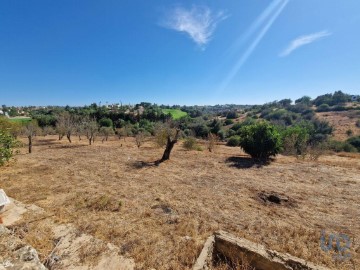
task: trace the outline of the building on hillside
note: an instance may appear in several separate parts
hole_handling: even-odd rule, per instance
[[[351,97],[352,102],[353,101],[357,101],[358,97],[359,96],[353,95]]]

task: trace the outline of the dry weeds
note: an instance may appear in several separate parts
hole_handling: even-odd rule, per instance
[[[360,265],[359,246],[360,218],[360,160],[359,155],[345,156],[321,156],[318,162],[299,161],[291,157],[280,156],[270,165],[255,167],[239,149],[220,145],[215,153],[183,150],[179,142],[174,148],[171,160],[154,167],[152,162],[160,158],[163,150],[156,147],[155,143],[148,141],[138,150],[132,137],[125,141],[112,138],[107,142],[87,146],[85,141],[69,143],[65,141],[58,142],[55,135],[35,140],[32,154],[25,154],[26,149],[22,149],[15,162],[0,168],[0,186],[12,197],[25,203],[33,203],[45,209],[48,214],[54,214],[57,223],[74,223],[80,231],[120,246],[123,254],[133,257],[139,269],[191,269],[206,238],[216,230],[221,229],[262,244],[280,252],[285,252],[336,269],[355,269],[353,265]],[[330,253],[320,250],[320,239],[322,229],[329,233],[344,233],[351,237],[351,260],[335,261]],[[297,207],[261,203],[257,198],[258,192],[274,192],[285,195],[295,203]],[[35,248],[40,248],[44,241],[43,237],[41,241],[28,239]],[[88,254],[84,246],[84,260],[98,255]],[[39,232],[43,228],[30,228],[30,230]],[[141,162],[142,166],[133,166]]]

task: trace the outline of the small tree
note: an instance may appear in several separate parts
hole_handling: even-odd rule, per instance
[[[216,146],[218,141],[219,141],[219,137],[216,134],[210,133],[209,132],[207,144],[207,150],[208,148],[209,152],[213,152]]]
[[[304,157],[306,153],[309,141],[309,135],[308,131],[305,127],[297,126],[293,126],[295,127],[290,127],[286,129],[282,132],[283,149],[283,153],[286,155],[294,155],[298,157]]]
[[[155,143],[156,143],[158,147],[163,147],[165,146],[167,142],[168,132],[168,127],[162,123],[159,123],[155,125]]]
[[[142,147],[141,146],[144,142],[146,137],[146,133],[141,131],[139,132],[135,135],[135,142],[138,148]]]
[[[99,128],[97,123],[95,119],[91,119],[87,117],[87,118],[84,119],[83,124],[83,128],[87,138],[89,141],[89,145],[91,145],[95,140],[95,138],[98,132]]]
[[[281,137],[279,133],[274,126],[266,122],[259,122],[254,124],[242,127],[240,131],[240,144],[241,148],[255,160],[268,160],[272,156],[276,156],[280,152],[281,148]]]
[[[156,163],[158,164],[165,161],[170,159],[170,155],[172,150],[174,146],[177,142],[179,138],[180,134],[180,129],[176,127],[172,128],[170,127],[170,123],[169,126],[167,129],[167,138],[166,147],[165,149],[162,158]]]
[[[18,146],[18,143],[12,135],[8,132],[0,129],[0,166],[4,164],[5,162],[9,161],[12,156],[13,156],[14,148]]]
[[[24,134],[28,139],[28,152],[31,153],[32,153],[32,147],[33,137],[36,136],[36,135],[39,130],[39,128],[36,120],[32,120],[25,125],[23,130]]]
[[[69,112],[65,111],[57,116],[56,128],[59,135],[59,140],[61,140],[65,134],[67,138],[70,143],[72,142],[71,140],[71,136],[72,134],[75,130],[76,122],[74,116],[72,116]]]
[[[100,128],[100,133],[103,137],[103,140],[101,141],[108,141],[108,137],[115,134],[113,128],[111,127],[106,127],[104,126]]]

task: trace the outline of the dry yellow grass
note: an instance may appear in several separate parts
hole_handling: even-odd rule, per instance
[[[360,128],[356,126],[356,121],[360,119],[359,111],[342,111],[338,112],[326,112],[316,113],[317,117],[320,119],[328,121],[334,128],[333,138],[342,141],[347,139],[348,137],[346,133],[348,129],[353,131],[353,136],[355,136],[360,135]]]
[[[298,161],[294,158],[280,156],[268,166],[256,167],[239,149],[220,145],[213,154],[206,151],[184,151],[179,142],[174,148],[171,160],[154,167],[149,163],[161,157],[162,151],[149,140],[138,150],[132,137],[125,141],[112,138],[106,142],[88,146],[85,141],[69,143],[65,141],[58,142],[55,135],[35,139],[33,154],[27,154],[23,148],[15,161],[0,169],[0,186],[12,197],[25,203],[32,203],[44,208],[48,214],[53,214],[57,223],[74,223],[79,230],[119,246],[124,255],[133,257],[139,269],[191,269],[206,238],[216,230],[221,229],[267,246],[272,249],[291,254],[334,269],[355,269],[355,265],[360,265],[359,247],[360,223],[360,155],[345,156],[324,156],[317,162]],[[336,262],[332,257],[333,253],[326,253],[319,248],[322,229],[329,233],[343,233],[351,237],[351,259]],[[278,192],[287,196],[295,203],[289,206],[265,204],[258,199],[258,192]],[[38,243],[34,240],[32,244],[37,247]]]

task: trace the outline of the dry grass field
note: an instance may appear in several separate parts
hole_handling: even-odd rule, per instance
[[[300,161],[290,157],[279,156],[269,165],[257,167],[240,149],[219,145],[213,154],[206,151],[185,151],[179,142],[173,150],[171,160],[156,166],[150,163],[161,157],[163,150],[156,147],[152,141],[148,141],[138,150],[132,138],[120,139],[113,138],[103,143],[99,140],[89,147],[86,140],[78,141],[76,137],[71,145],[65,139],[60,142],[55,136],[37,137],[31,154],[27,154],[25,146],[13,162],[0,169],[0,186],[12,197],[24,203],[30,203],[42,207],[58,223],[72,223],[83,232],[119,246],[123,255],[134,258],[138,269],[191,269],[207,237],[215,231],[221,229],[262,244],[277,251],[285,252],[333,269],[360,269],[360,154],[343,154],[322,156],[318,162]],[[332,257],[337,253],[321,251],[320,242],[322,229],[328,234],[347,234],[351,240],[350,258],[338,261]],[[289,199],[285,204],[263,202],[261,194],[273,192],[285,196]],[[52,243],[50,232],[40,241],[29,241],[46,256],[45,243]],[[26,233],[30,234],[37,228],[34,221]],[[84,254],[84,260],[93,258]]]
[[[318,113],[316,114],[319,119],[322,119],[328,121],[333,127],[334,125],[334,131],[333,135],[334,139],[342,141],[342,140],[346,140],[348,137],[346,133],[348,129],[353,131],[353,135],[351,136],[355,136],[360,135],[360,128],[356,126],[356,121],[360,119],[359,111],[341,111],[339,112],[324,112]]]

